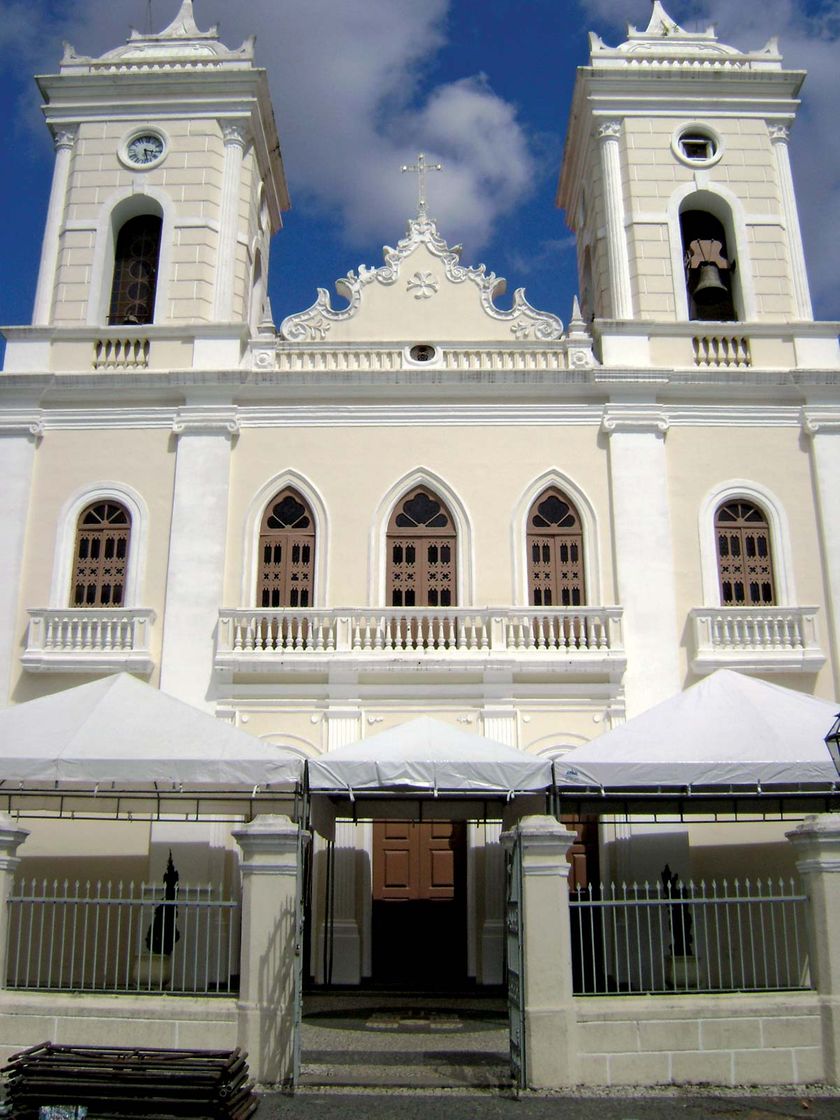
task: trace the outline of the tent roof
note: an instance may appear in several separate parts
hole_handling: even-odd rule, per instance
[[[476,734],[462,731],[436,719],[418,718],[309,761],[309,787],[314,792],[357,792],[373,790],[438,791],[506,794],[547,789],[551,783],[551,763]]]
[[[20,787],[91,788],[130,790],[172,788],[238,790],[295,788],[301,777],[304,763],[301,758],[265,743],[126,674],[118,674],[0,711],[0,783]]]
[[[561,789],[595,787],[614,789],[680,787],[800,787],[804,785],[833,786],[839,778],[824,741],[838,705],[729,670],[719,670],[683,692],[659,704],[586,745],[569,752],[555,763],[555,783]]]

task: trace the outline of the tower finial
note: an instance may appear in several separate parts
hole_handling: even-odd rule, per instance
[[[425,154],[421,152],[418,156],[417,163],[410,165],[403,165],[401,169],[403,173],[408,172],[416,173],[418,177],[418,208],[417,217],[422,220],[428,218],[426,192],[426,172],[431,171],[443,171],[443,164],[427,164]]]

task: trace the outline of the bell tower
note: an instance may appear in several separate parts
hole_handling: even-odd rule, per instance
[[[610,48],[594,33],[590,35],[590,62],[578,74],[557,199],[576,237],[583,318],[618,321],[809,322],[813,319],[788,149],[788,139],[805,73],[785,70],[775,39],[758,51],[743,53],[718,41],[713,28],[693,33],[678,26],[655,0],[651,20],[643,32],[631,26],[624,44]]]
[[[46,119],[55,141],[56,159],[33,315],[35,327],[164,327],[170,329],[191,324],[232,324],[255,329],[263,314],[270,236],[281,227],[281,212],[290,206],[265,71],[254,66],[253,39],[233,51],[220,42],[215,28],[202,32],[195,23],[192,0],[184,0],[176,17],[161,33],[145,35],[133,31],[126,44],[98,58],[83,57],[67,46],[58,73],[38,78]]]

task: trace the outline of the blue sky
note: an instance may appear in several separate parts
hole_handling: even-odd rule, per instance
[[[223,39],[233,47],[255,31],[259,64],[268,68],[293,205],[272,248],[271,293],[276,321],[311,304],[318,286],[326,287],[359,263],[380,264],[382,245],[398,241],[414,205],[416,185],[398,169],[422,150],[445,164],[445,173],[429,177],[430,210],[448,241],[463,243],[465,263],[484,262],[513,288],[525,285],[530,302],[567,320],[576,285],[574,250],[554,197],[575,67],[586,61],[588,29],[595,29],[611,44],[622,40],[625,23],[647,24],[650,0],[355,0],[195,0],[199,25],[220,22]],[[149,0],[0,0],[0,93],[5,173],[0,184],[3,256],[0,260],[0,323],[29,322],[53,157],[31,74],[55,70],[65,38],[82,53],[99,53],[124,41],[130,26],[146,27]],[[721,39],[743,48],[756,48],[778,33],[787,66],[811,71],[792,148],[817,315],[840,318],[836,264],[840,206],[840,160],[836,114],[840,98],[840,0],[740,0],[671,0],[669,13],[686,27],[715,21]],[[160,29],[174,17],[179,0],[150,0],[153,25]]]

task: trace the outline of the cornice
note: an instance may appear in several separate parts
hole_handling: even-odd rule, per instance
[[[0,411],[0,436],[24,436],[38,441],[43,437],[45,428],[43,413],[39,410],[11,408],[7,410]]]
[[[840,432],[840,404],[834,407],[803,407],[800,412],[800,417],[802,429],[805,435],[813,437],[818,434],[835,434]]]
[[[188,406],[178,409],[172,422],[172,430],[177,436],[190,435],[204,435],[219,434],[227,436],[236,435],[239,431],[238,409],[234,406],[214,406]]]

